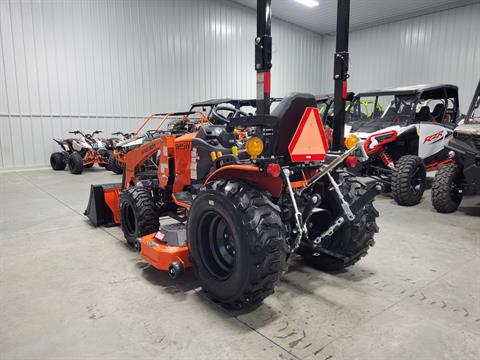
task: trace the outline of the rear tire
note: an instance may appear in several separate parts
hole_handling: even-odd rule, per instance
[[[347,221],[329,238],[325,238],[322,242],[321,246],[326,250],[344,257],[344,260],[320,251],[315,257],[313,251],[304,247],[300,247],[299,254],[303,255],[305,263],[319,270],[330,272],[339,272],[348,267],[353,265],[363,257],[367,255],[369,249],[375,244],[374,235],[379,229],[376,223],[376,219],[379,214],[373,205],[373,200],[364,206],[356,215],[356,218],[351,222]],[[313,224],[310,221],[306,224],[309,229],[309,237],[314,238],[322,233],[331,225],[333,220],[342,213],[341,207],[336,199],[337,195],[332,191],[326,194],[324,201],[320,206],[329,210],[314,221],[314,216],[311,217]],[[346,201],[351,205],[365,192],[365,186],[352,177],[345,177],[339,186]]]
[[[392,193],[393,197],[398,204],[404,206],[412,206],[418,204],[421,200],[426,187],[426,169],[423,161],[420,157],[413,155],[407,155],[400,158],[395,165],[395,169],[392,176]]]
[[[84,168],[83,163],[83,159],[81,155],[77,152],[73,152],[69,157],[68,159],[68,163],[69,169],[72,174],[80,174],[82,173]]]
[[[211,296],[213,300],[228,308],[239,309],[250,307],[261,303],[266,297],[274,292],[274,287],[287,267],[286,262],[289,249],[286,240],[286,230],[280,216],[279,209],[258,189],[239,181],[226,181],[220,180],[210,185],[197,196],[192,204],[187,225],[190,252],[194,269],[203,289]]]
[[[65,159],[64,158],[64,154],[60,152],[54,152],[56,153],[52,153],[50,159],[50,163],[53,170],[64,170],[66,167]]]
[[[439,168],[435,176],[432,188],[432,204],[436,211],[443,213],[451,213],[457,210],[462,200],[463,196],[461,192],[459,192],[458,186],[460,175],[460,168],[455,164],[449,164]]]
[[[137,238],[156,232],[159,228],[159,218],[153,198],[149,191],[143,188],[137,188],[133,187],[121,192],[120,197],[120,210],[121,226],[126,240],[129,245],[134,246]]]
[[[116,174],[122,174],[123,172],[123,167],[119,166],[118,162],[115,157],[113,153],[112,153],[109,158],[108,161],[107,169],[110,170]]]

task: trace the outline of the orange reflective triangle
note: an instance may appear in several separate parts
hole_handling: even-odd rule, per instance
[[[324,159],[328,150],[328,144],[322,122],[317,108],[306,108],[288,148],[292,161],[297,162],[316,161],[320,161]]]

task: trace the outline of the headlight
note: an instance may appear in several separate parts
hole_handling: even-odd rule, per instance
[[[264,146],[263,142],[260,138],[256,137],[252,137],[247,141],[246,146],[246,150],[249,155],[254,159],[255,159],[263,152]]]
[[[358,143],[359,142],[359,138],[354,134],[350,134],[345,138],[344,143],[347,149],[351,149],[355,147]]]

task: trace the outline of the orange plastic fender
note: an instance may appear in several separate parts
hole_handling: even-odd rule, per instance
[[[273,177],[264,172],[261,172],[257,166],[249,165],[227,165],[215,171],[209,176],[205,182],[207,184],[220,179],[226,179],[224,180],[234,179],[243,180],[249,183],[252,183],[261,189],[266,191],[276,198],[280,197],[283,187],[283,182],[281,177]]]
[[[152,233],[141,238],[141,253],[142,258],[157,269],[167,271],[173,262],[180,262],[185,269],[191,266],[190,260],[189,259],[188,246],[171,246],[162,241],[158,240],[156,237],[156,233]]]

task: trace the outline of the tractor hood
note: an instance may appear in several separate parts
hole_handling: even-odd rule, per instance
[[[398,128],[398,123],[394,122],[388,122],[380,120],[370,120],[366,121],[358,120],[347,123],[351,127],[351,132],[358,133],[367,133],[371,134],[377,132],[381,130],[385,130],[393,126],[397,126]]]
[[[397,131],[397,133],[401,133],[401,127],[398,125],[393,125],[385,127],[385,126],[373,131],[363,131],[367,129],[361,128],[359,129],[362,131],[355,130],[355,128],[350,124],[346,124],[345,127],[345,136],[350,135],[348,134],[353,133],[359,137],[360,139],[365,140],[371,136],[377,134],[390,131],[393,130]]]
[[[480,123],[467,123],[469,124],[464,124],[460,125],[456,128],[455,128],[454,132],[459,134],[466,135],[476,136],[480,136]]]

